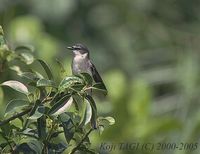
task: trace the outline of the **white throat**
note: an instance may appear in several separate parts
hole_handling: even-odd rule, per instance
[[[76,53],[75,54],[74,59],[76,60],[80,60],[80,61],[85,59],[88,58],[88,53],[80,54],[82,53],[78,52]]]

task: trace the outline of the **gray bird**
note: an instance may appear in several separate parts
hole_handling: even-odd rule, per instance
[[[86,73],[90,74],[93,78],[93,80],[97,83],[101,83],[103,89],[105,89],[107,91],[106,87],[102,79],[94,65],[91,61],[89,55],[89,51],[87,47],[81,44],[76,44],[72,46],[67,48],[73,51],[73,58],[71,68],[72,66],[72,72],[75,76],[76,75],[80,73]]]

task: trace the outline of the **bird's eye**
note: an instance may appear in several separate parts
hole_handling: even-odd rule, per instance
[[[73,48],[76,50],[80,50],[82,48],[78,47]]]

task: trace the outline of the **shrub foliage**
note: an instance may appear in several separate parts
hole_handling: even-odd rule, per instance
[[[23,83],[15,80],[9,80],[1,83],[1,87],[8,87],[14,89],[17,93],[22,93],[19,97],[8,102],[5,111],[4,118],[0,122],[0,134],[5,141],[4,143],[0,144],[1,152],[21,153],[19,152],[28,153],[63,153],[66,149],[72,153],[79,151],[91,153],[95,153],[95,151],[90,148],[90,142],[89,135],[93,130],[98,130],[101,134],[105,127],[114,124],[114,119],[111,117],[97,117],[97,109],[95,101],[92,96],[88,94],[88,90],[97,90],[105,94],[108,92],[98,83],[93,83],[92,77],[86,73],[82,73],[76,76],[66,76],[58,85],[52,76],[58,72],[52,72],[50,68],[46,62],[40,59],[35,59],[32,53],[33,49],[26,46],[22,46],[18,47],[14,50],[9,49],[4,39],[2,28],[0,26],[0,73],[7,71],[8,67],[13,70],[15,70],[22,79]],[[17,61],[22,62],[29,67],[29,71],[24,72],[17,66],[7,65],[12,61]],[[44,70],[45,76],[35,70],[31,69],[29,65],[33,63],[39,63]]]

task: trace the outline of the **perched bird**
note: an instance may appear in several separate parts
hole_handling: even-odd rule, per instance
[[[90,74],[93,78],[93,80],[97,83],[101,83],[101,84],[106,91],[107,91],[106,87],[101,77],[96,69],[94,64],[91,61],[89,55],[89,51],[87,47],[81,44],[76,44],[72,46],[67,48],[73,51],[73,58],[71,68],[72,66],[72,72],[75,76],[76,75],[80,73],[86,73]]]

